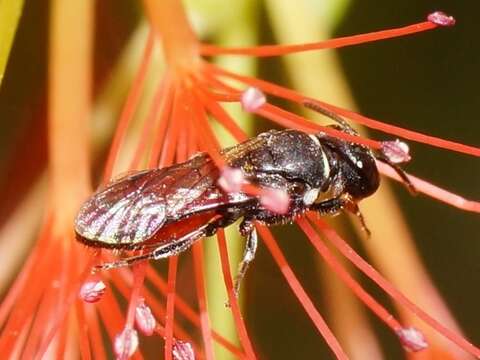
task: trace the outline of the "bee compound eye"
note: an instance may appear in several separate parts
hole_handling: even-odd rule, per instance
[[[298,195],[303,195],[305,191],[305,185],[301,183],[295,182],[293,183],[292,183],[289,189],[289,191],[291,194]]]

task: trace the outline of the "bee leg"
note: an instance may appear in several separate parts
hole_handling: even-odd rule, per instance
[[[206,236],[210,236],[214,235],[219,227],[224,227],[228,223],[235,220],[227,220],[222,218],[218,220],[207,224],[206,224],[198,229],[189,233],[169,244],[164,245],[156,248],[152,253],[154,259],[159,259],[177,255],[182,252],[189,248],[194,242],[201,238]]]
[[[209,236],[216,231],[217,225],[216,223],[209,223],[196,230],[191,232],[176,240],[166,244],[162,245],[147,253],[122,259],[114,262],[106,263],[94,267],[94,271],[105,270],[109,270],[115,268],[133,265],[141,261],[166,258],[172,256],[177,255],[190,247],[198,239],[205,236]]]
[[[93,269],[92,272],[115,269],[116,268],[125,267],[133,265],[141,261],[151,259],[152,257],[152,253],[150,252],[145,254],[129,257],[112,262],[104,263],[100,265],[96,265]]]
[[[327,200],[317,203],[312,204],[309,208],[309,209],[317,212],[321,215],[334,215],[338,213],[343,210],[347,203],[347,200],[342,197],[339,197]]]
[[[356,202],[348,195],[336,198],[335,198],[311,205],[310,209],[318,212],[322,215],[333,215],[345,209],[354,214],[359,220],[363,229],[369,238],[371,236],[371,232],[367,226],[364,218]]]
[[[180,238],[163,245],[159,246],[147,253],[122,259],[114,262],[106,263],[94,267],[94,271],[107,270],[120,267],[129,266],[141,261],[154,259],[156,260],[176,255],[188,249],[194,242],[203,237],[214,235],[219,227],[225,227],[236,221],[237,217],[223,217],[206,224],[199,228],[187,234]]]
[[[362,229],[366,234],[368,238],[371,236],[371,232],[366,224],[365,219],[358,206],[356,202],[352,201],[348,201],[346,204],[345,208],[359,219]]]
[[[156,260],[165,258],[177,255],[186,250],[197,240],[202,237],[206,235],[204,229],[200,229],[192,232],[184,236],[169,244],[157,247],[152,253],[152,258]]]
[[[240,233],[246,237],[246,243],[241,263],[239,265],[239,269],[236,278],[235,277],[234,290],[235,296],[238,298],[241,282],[244,277],[250,263],[254,259],[257,248],[258,242],[257,232],[256,231],[253,222],[250,220],[244,219],[240,225]]]

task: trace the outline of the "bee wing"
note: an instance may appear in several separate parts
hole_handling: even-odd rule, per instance
[[[242,143],[226,148],[222,150],[222,154],[225,159],[230,165],[235,164],[237,159],[244,159],[247,154],[265,145],[267,141],[266,135],[276,132],[276,130],[272,130],[261,134],[256,137],[249,139]]]
[[[126,246],[131,247],[152,237],[169,219],[176,216],[177,212],[196,199],[215,183],[218,177],[218,171],[211,160],[203,154],[195,157],[184,163],[161,169],[146,170],[132,173],[113,181],[102,188],[83,204],[76,219],[75,227],[76,233],[88,243],[103,247],[117,247]],[[214,176],[206,176],[212,173],[216,172]]]

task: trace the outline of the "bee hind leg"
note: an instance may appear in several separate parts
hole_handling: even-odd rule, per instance
[[[108,270],[121,267],[130,266],[142,261],[149,260],[156,260],[170,257],[178,254],[186,250],[196,241],[202,237],[206,236],[210,236],[210,234],[216,230],[216,224],[212,223],[209,223],[200,228],[189,233],[171,242],[161,245],[146,253],[122,259],[112,262],[102,264],[94,267],[93,271]]]
[[[93,267],[92,272],[95,272],[109,270],[117,268],[130,266],[142,261],[150,259],[152,259],[152,252],[148,252],[150,253],[147,253],[118,260],[111,262],[104,263]]]
[[[249,265],[255,257],[256,252],[258,243],[258,237],[254,225],[252,221],[248,219],[244,219],[240,225],[240,233],[246,237],[246,243],[242,259],[241,263],[240,261],[238,272],[235,278],[234,289],[235,296],[238,298],[240,288],[242,280],[245,275]]]

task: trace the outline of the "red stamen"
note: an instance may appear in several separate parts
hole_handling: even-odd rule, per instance
[[[79,336],[78,337],[81,359],[90,360],[91,358],[90,354],[91,352],[89,340],[89,325],[88,325],[84,307],[82,302],[78,301],[75,304],[76,325]],[[61,356],[57,357],[61,359]]]
[[[98,317],[97,312],[94,307],[82,304],[85,310],[88,323],[88,328],[90,335],[90,340],[92,347],[94,358],[100,360],[104,360],[107,358],[105,352],[106,350],[102,340],[102,333],[100,329],[100,326]]]
[[[437,11],[428,15],[427,20],[439,26],[450,27],[450,26],[454,26],[456,22],[455,18],[452,16],[450,16],[441,11]]]
[[[132,292],[130,298],[127,315],[125,326],[125,328],[133,328],[134,321],[135,319],[136,313],[140,298],[140,295],[145,278],[146,267],[148,266],[148,262],[143,262],[133,267],[133,274],[134,274],[133,278]]]
[[[386,158],[394,164],[403,163],[410,161],[411,157],[409,153],[409,147],[407,143],[402,142],[398,140],[392,141],[384,141],[380,144],[382,144],[381,151]]]
[[[131,279],[132,277],[129,271],[125,269],[126,270],[121,272],[123,276],[115,275],[112,277],[112,281],[115,286],[124,297],[128,298],[130,294],[130,289],[132,281]],[[156,318],[160,319],[164,319],[166,312],[158,297],[145,287],[143,290],[143,293],[147,301],[150,305]],[[193,342],[193,341],[185,330],[176,324],[174,322],[174,333],[183,338]],[[167,284],[165,284],[165,290],[162,295],[166,295],[167,289]],[[157,323],[154,330],[155,332],[161,325]],[[137,313],[135,313],[135,320],[137,320]],[[176,302],[177,302],[179,298],[177,295]],[[162,338],[166,337],[163,333]]]
[[[256,113],[287,128],[292,128],[311,133],[323,132],[327,134],[347,141],[364,145],[373,149],[381,149],[381,143],[377,141],[372,140],[349,134],[333,128],[319,125],[310,121],[305,118],[282,109],[273,105],[267,103],[254,113]]]
[[[213,101],[218,102],[239,102],[241,99],[241,95],[236,93],[222,93],[211,91],[210,90],[210,95]]]
[[[193,96],[190,99],[190,103],[192,104],[193,118],[192,122],[194,126],[197,135],[196,137],[198,141],[200,146],[200,150],[208,152],[208,153],[215,163],[217,167],[222,168],[225,166],[225,161],[223,157],[219,153],[220,146],[208,122],[208,118],[204,108],[200,100],[197,97]]]
[[[160,166],[173,162],[175,151],[178,162],[185,161],[187,154],[187,141],[186,136],[187,132],[179,130],[186,123],[186,119],[189,118],[188,109],[185,104],[189,99],[188,92],[186,92],[184,87],[180,84],[177,88],[174,99],[170,120],[168,117],[161,119],[166,123],[169,119],[170,127],[169,132],[163,145],[164,150],[161,155],[160,162]],[[177,256],[169,259],[169,273],[168,282],[167,305],[165,320],[165,359],[171,359],[172,355],[174,323],[174,314],[176,270],[178,260]],[[151,164],[157,157],[153,152],[150,160]],[[176,143],[177,149],[174,148]]]
[[[126,360],[134,354],[138,347],[139,342],[137,333],[134,329],[130,328],[125,328],[122,332],[115,337],[114,346],[114,351],[117,356],[117,360]]]
[[[100,300],[105,292],[106,288],[105,284],[102,280],[97,277],[92,277],[86,281],[82,286],[80,290],[80,297],[86,302],[90,303],[94,303]]]
[[[480,157],[480,148],[475,147],[427,135],[399,127],[375,120],[336,106],[311,98],[304,96],[293,90],[255,78],[236,74],[220,68],[212,64],[204,63],[205,71],[235,79],[250,86],[257,87],[266,93],[295,102],[302,105],[307,102],[318,105],[365,126],[414,141],[445,149]],[[288,124],[293,126],[295,124]],[[296,128],[301,129],[297,126]]]
[[[292,290],[319,332],[325,340],[330,348],[338,359],[346,360],[348,358],[335,337],[322,317],[315,307],[312,301],[306,293],[301,284],[293,272],[280,249],[276,243],[270,231],[264,227],[258,227],[257,229],[259,232],[270,252]]]
[[[241,99],[242,91],[237,90],[231,86],[220,80],[219,80],[217,76],[209,71],[210,66],[216,66],[205,61],[201,62],[203,68],[201,73],[200,71],[194,78],[198,84],[204,85],[208,85],[206,91],[210,91],[209,86],[214,89],[234,95],[237,95],[239,100]]]
[[[287,192],[283,190],[274,188],[260,187],[254,184],[244,182],[241,187],[241,191],[247,194],[252,195],[258,197],[262,206],[271,211],[275,213],[281,214],[285,214],[288,210],[290,203],[290,198]]]
[[[143,87],[148,66],[150,62],[154,41],[153,33],[150,31],[139,68],[133,82],[120,116],[107,161],[105,167],[103,181],[108,182],[112,175],[113,166],[120,147],[124,140],[130,122],[141,98],[141,91]]]
[[[159,114],[158,120],[157,127],[155,131],[155,138],[154,142],[152,146],[149,164],[148,163],[149,168],[153,168],[158,166],[161,152],[164,145],[165,137],[170,120],[171,115],[173,110],[173,104],[175,100],[176,94],[175,96],[176,90],[170,80],[170,84],[167,88],[166,94],[162,102],[161,109],[159,110],[160,116]]]
[[[35,358],[38,344],[42,342],[45,331],[46,324],[50,325],[49,318],[55,311],[55,306],[58,295],[58,289],[51,289],[48,291],[44,288],[41,295],[37,300],[38,302],[36,305],[37,307],[33,323],[32,323],[28,341],[23,352],[24,356],[27,358]],[[58,274],[61,270],[61,264],[52,265],[50,269],[51,273],[48,279],[45,283],[49,287],[53,287],[53,282],[57,281],[54,274]]]
[[[321,42],[293,45],[268,45],[252,47],[230,48],[219,47],[214,45],[202,44],[200,50],[201,54],[205,56],[218,55],[248,55],[258,57],[266,57],[284,55],[312,50],[329,49],[333,49],[377,41],[385,39],[409,35],[429,30],[435,29],[438,25],[430,21],[426,21],[415,24],[389,30],[385,30],[328,40]]]
[[[176,146],[181,128],[180,124],[182,124],[185,113],[184,109],[185,93],[184,89],[178,86],[175,86],[175,90],[172,109],[171,116],[168,120],[168,129],[163,143],[163,147],[160,155],[160,159],[158,165],[160,167],[166,166],[172,164],[174,161],[176,150]],[[152,153],[152,157],[156,156]]]
[[[277,107],[268,103],[265,103],[261,106],[256,108],[253,112],[281,125],[287,128],[292,128],[307,132],[315,133],[322,132],[326,133],[332,136],[336,137],[355,143],[362,144],[377,149],[381,148],[381,143],[376,141],[355,136],[346,133],[332,128],[319,125],[314,123],[307,119]],[[205,64],[207,74],[210,68],[211,70],[211,64]],[[217,118],[221,119],[225,117],[217,111]],[[223,85],[229,89],[233,89],[225,84]],[[269,85],[273,85],[274,84],[265,83]],[[221,107],[217,103],[217,107]],[[252,80],[257,81],[257,79],[253,79]],[[236,91],[235,89],[231,91]]]
[[[59,328],[66,318],[70,309],[78,298],[79,289],[89,274],[94,263],[97,259],[98,251],[92,253],[88,252],[71,238],[67,239],[69,246],[63,256],[65,269],[61,269],[62,278],[60,287],[61,291],[58,295],[57,304],[49,320],[51,326],[47,329],[44,329],[44,335],[42,341],[39,346],[37,352],[39,354],[44,354],[55,337],[61,329]],[[75,255],[75,261],[71,260]]]
[[[46,220],[39,234],[34,247],[30,253],[17,277],[4,298],[0,306],[0,327],[3,327],[14,305],[18,305],[17,300],[23,298],[20,295],[30,278],[33,267],[38,267],[38,260],[46,259],[43,255],[43,250],[48,252],[48,248],[52,246],[49,240],[51,239],[52,234],[51,232],[53,223],[51,214],[47,214]],[[42,256],[40,256],[39,249],[42,249]]]
[[[155,318],[152,313],[151,309],[145,304],[145,300],[142,298],[137,300],[137,305],[135,311],[135,323],[137,327],[144,335],[149,336],[153,334],[156,327],[156,322]]]
[[[302,230],[321,256],[332,269],[363,303],[375,313],[382,321],[394,331],[398,333],[402,328],[401,324],[380,304],[367,292],[360,285],[344,268],[320,238],[318,234],[305,218],[300,218],[295,220]]]
[[[210,93],[196,91],[199,101],[206,105],[208,110],[218,122],[228,131],[232,134],[237,141],[240,142],[247,140],[248,136],[244,132],[225,110],[214,99],[210,97]]]
[[[27,326],[22,329],[21,333],[18,334],[18,338],[14,348],[12,352],[11,353],[11,357],[16,358],[18,358],[24,348],[30,328],[31,324],[33,320],[33,315],[28,322]]]
[[[60,328],[59,329],[57,337],[58,341],[56,345],[56,349],[55,354],[56,354],[56,358],[59,359],[63,357],[65,353],[67,337],[68,333],[68,327],[69,325],[67,321],[66,321],[62,323]]]
[[[179,128],[183,129],[178,134],[177,146],[176,153],[176,158],[177,162],[183,162],[187,160],[188,152],[188,148],[189,144],[188,137],[191,136],[190,132],[189,121],[187,120],[191,118],[191,110],[189,109],[188,102],[191,96],[189,92],[185,92],[184,105],[181,110],[183,112],[174,120],[179,123]]]
[[[130,166],[130,169],[138,169],[141,164],[141,162],[145,155],[145,150],[152,140],[153,129],[154,129],[159,113],[159,111],[163,108],[166,97],[166,93],[171,85],[167,75],[157,88],[148,113],[144,122],[141,136],[137,143],[137,147]],[[155,133],[154,139],[156,139],[157,134]],[[163,140],[163,136],[159,137]]]
[[[113,345],[113,343],[117,335],[117,332],[122,329],[125,321],[125,317],[118,303],[118,301],[111,292],[106,292],[104,297],[104,301],[98,302],[96,306],[102,322],[105,326],[105,328]]]
[[[426,181],[407,173],[408,177],[416,189],[416,190],[442,202],[466,211],[480,213],[480,202],[466,199],[458,195],[436,186]],[[389,166],[381,162],[377,162],[377,166],[382,174],[401,182],[403,181],[396,172]]]
[[[222,270],[229,301],[239,338],[243,348],[246,353],[247,359],[251,360],[256,359],[256,357],[243,320],[237,298],[235,292],[230,269],[228,254],[228,250],[225,237],[225,231],[222,229],[217,232],[217,239],[221,260]]]
[[[244,111],[251,113],[257,111],[260,107],[266,103],[266,97],[264,93],[260,90],[256,88],[252,87],[248,87],[242,94],[240,102]]]
[[[42,295],[45,291],[44,284],[50,284],[52,273],[50,267],[51,265],[49,259],[53,258],[55,254],[62,253],[58,242],[51,238],[47,242],[47,247],[43,248],[37,247],[34,251],[41,251],[42,257],[38,258],[35,264],[35,268],[32,267],[26,276],[27,279],[24,284],[29,286],[29,297],[21,296],[16,297],[15,306],[9,315],[8,320],[2,332],[2,337],[0,337],[0,354],[10,354],[17,339],[16,334],[19,334],[22,329],[30,319],[30,314],[34,314],[39,303],[42,299]],[[25,288],[22,286],[18,291],[21,291]]]
[[[182,119],[182,123],[181,127],[184,128],[179,132],[178,137],[176,153],[176,162],[183,162],[187,160],[188,152],[188,142],[189,132],[188,130],[189,126],[187,125],[187,121],[183,120]]]
[[[197,137],[195,134],[194,125],[189,121],[186,122],[186,123],[188,134],[188,142],[187,147],[188,157],[190,157],[194,154],[199,151]]]
[[[165,321],[165,360],[172,360],[173,342],[173,326],[174,320],[175,298],[176,294],[175,293],[176,275],[178,260],[178,256],[173,256],[169,258],[168,275],[168,282],[167,303]]]
[[[407,351],[412,352],[417,352],[425,349],[429,346],[422,332],[415,328],[410,327],[408,328],[404,328],[398,331],[397,334],[402,344]]]
[[[242,170],[237,168],[232,168],[226,165],[221,171],[221,175],[217,182],[220,187],[226,192],[238,192],[242,189],[242,184],[246,181],[243,174]]]
[[[214,359],[211,330],[207,309],[205,287],[203,271],[204,267],[202,243],[196,242],[192,247],[194,266],[195,280],[198,304],[199,308],[201,329],[205,355],[207,360],[211,360]]]
[[[310,221],[316,225],[333,245],[349,260],[360,270],[372,280],[396,301],[405,307],[433,328],[437,332],[450,340],[464,350],[480,358],[480,349],[475,346],[454,332],[448,329],[421,309],[407,298],[379,273],[367,262],[362,258],[323,220],[307,214]]]
[[[177,340],[174,344],[173,351],[173,356],[174,360],[195,360],[195,353],[191,344],[190,343]]]
[[[175,305],[178,311],[188,320],[193,324],[198,327],[200,327],[200,319],[198,315],[181,297],[177,296],[175,300]],[[236,356],[241,357],[243,356],[242,352],[238,348],[216,332],[212,330],[212,338],[216,341],[226,349]],[[147,271],[147,276],[148,278],[156,288],[164,294],[167,294],[167,285],[165,282],[153,269],[149,268]]]
[[[407,139],[417,142],[444,149],[480,157],[480,148],[475,147],[448,140],[446,140],[399,127],[375,120],[348,110],[322,102],[317,102],[323,105],[327,108],[358,123],[366,126],[370,128],[378,130]]]

